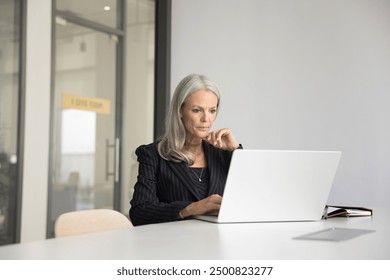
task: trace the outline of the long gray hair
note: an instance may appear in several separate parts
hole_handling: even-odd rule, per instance
[[[218,99],[217,107],[219,107],[220,101],[220,93],[217,85],[206,77],[202,75],[192,74],[181,80],[176,89],[172,98],[170,108],[165,123],[165,131],[158,145],[158,151],[161,157],[167,160],[175,162],[184,162],[189,166],[193,164],[194,160],[192,154],[186,153],[183,148],[185,143],[186,135],[186,131],[180,116],[180,111],[183,104],[190,95],[200,90],[205,89],[214,93]]]

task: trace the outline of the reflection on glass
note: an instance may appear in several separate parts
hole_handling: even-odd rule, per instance
[[[145,143],[153,138],[154,78],[155,1],[151,0],[127,0],[126,23],[125,90],[123,94],[123,118],[115,120],[116,110],[115,106],[116,56],[116,47],[118,43],[118,37],[105,34],[56,18],[55,33],[55,66],[54,97],[52,141],[53,147],[51,154],[52,169],[50,175],[50,200],[48,232],[49,237],[53,235],[54,221],[62,212],[93,208],[113,208],[114,179],[117,174],[115,157],[119,140],[114,137],[115,133],[116,121],[123,127],[122,164],[122,187],[121,200],[123,213],[128,211],[131,189],[134,184],[137,162],[134,156],[134,148],[141,143]],[[66,12],[112,27],[116,27],[117,17],[117,0],[104,1],[56,0],[56,7],[62,12]],[[101,111],[64,107],[64,95],[84,98],[96,98],[105,104],[109,101],[110,106]]]
[[[96,113],[79,110],[62,110],[61,137],[61,160],[59,173],[62,177],[59,178],[61,182],[70,182],[70,188],[80,188],[74,190],[76,195],[74,209],[80,210],[83,209],[90,209],[94,208],[93,200],[91,197],[92,192],[89,188],[95,184],[95,172],[94,167],[96,148]]]
[[[52,235],[55,221],[60,214],[71,211],[98,208],[113,208],[114,176],[106,176],[107,170],[113,170],[115,151],[108,147],[105,142],[115,143],[115,110],[116,88],[115,84],[116,70],[116,52],[117,42],[109,34],[101,33],[75,24],[67,23],[64,25],[56,23],[56,39],[54,100],[53,141],[51,183],[51,199],[49,231],[49,236]]]
[[[82,18],[106,25],[113,28],[117,28],[117,0],[95,0],[91,1],[89,0],[57,0],[56,5],[57,10],[78,16]]]
[[[18,13],[20,1],[7,0],[9,1],[0,1],[0,245],[7,244],[15,242],[15,232],[16,212],[15,214],[16,200],[17,152],[18,109],[19,95],[18,97],[19,88],[18,84],[19,78],[19,40],[20,42],[19,27],[20,17]]]

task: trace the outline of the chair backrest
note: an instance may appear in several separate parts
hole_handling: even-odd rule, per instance
[[[128,228],[132,227],[130,220],[123,214],[117,211],[109,209],[94,209],[90,210],[85,210],[69,212],[61,214],[57,219],[55,225],[55,237],[61,237],[65,236],[78,235],[88,233],[124,228]]]

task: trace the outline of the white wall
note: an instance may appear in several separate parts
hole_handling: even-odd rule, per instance
[[[378,206],[390,204],[390,33],[390,1],[383,0],[221,0],[172,0],[172,91],[182,77],[193,72],[206,74],[220,85],[223,96],[221,111],[215,127],[231,127],[245,148],[273,149],[341,150],[343,154],[332,192],[328,202],[347,205]]]

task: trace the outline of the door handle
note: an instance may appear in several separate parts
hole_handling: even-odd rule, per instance
[[[106,181],[108,181],[110,176],[114,176],[114,178],[115,182],[119,182],[119,172],[120,144],[120,139],[116,138],[114,144],[110,144],[108,139],[106,139]],[[109,161],[110,149],[114,149],[114,171],[110,173]]]
[[[120,149],[120,139],[118,138],[116,138],[115,143],[115,163],[114,167],[115,173],[115,182],[119,182],[119,169]]]

